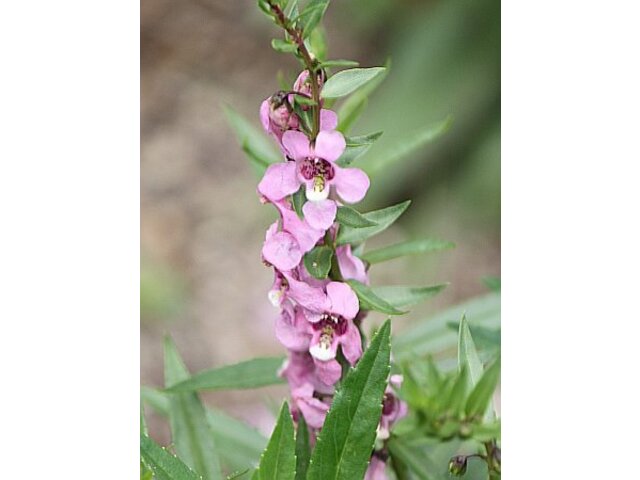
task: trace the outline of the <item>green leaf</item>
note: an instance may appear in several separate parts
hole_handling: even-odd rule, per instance
[[[337,161],[337,165],[344,167],[348,166],[354,161],[366,153],[380,136],[383,134],[382,130],[374,133],[366,135],[349,137],[346,138],[346,147],[344,152]]]
[[[243,422],[232,417],[218,410],[212,409],[207,410],[207,420],[213,432],[214,440],[217,447],[220,459],[222,463],[228,471],[240,470],[250,466],[256,465],[267,443],[267,439],[256,430]]]
[[[149,436],[148,435],[148,431],[144,414],[144,407],[141,400],[140,409],[140,430],[141,434]]]
[[[381,286],[371,288],[371,291],[377,296],[396,308],[400,308],[414,305],[434,296],[448,286],[448,284],[438,284],[440,285],[426,286]]]
[[[361,258],[371,264],[379,263],[385,261],[408,255],[413,255],[438,251],[454,248],[455,244],[451,242],[432,239],[423,239],[404,242],[381,248],[365,253]]]
[[[366,219],[374,222],[378,225],[364,228],[354,228],[346,226],[340,228],[337,238],[337,243],[340,245],[348,243],[359,243],[370,237],[379,233],[385,230],[399,218],[409,206],[412,201],[408,200],[399,204],[393,206],[363,214]]]
[[[295,480],[305,480],[309,464],[311,453],[311,449],[307,425],[303,415],[299,415],[298,424],[296,435],[296,447],[295,451],[296,457],[296,471]]]
[[[304,218],[304,216],[302,208],[307,200],[305,192],[305,187],[301,186],[297,192],[292,195],[292,203],[293,207],[299,218]]]
[[[265,358],[258,358],[209,370],[202,371],[185,380],[174,385],[167,389],[168,392],[188,392],[204,390],[233,389],[244,389],[284,383],[283,379],[277,376],[277,372],[284,360],[282,357],[269,357]]]
[[[317,279],[326,279],[331,268],[331,263],[333,255],[333,250],[327,246],[318,246],[306,254],[303,259],[305,267],[312,276]]]
[[[492,291],[498,293],[500,293],[501,289],[501,279],[498,277],[486,277],[484,278],[483,279],[483,283]]]
[[[289,0],[284,10],[285,16],[288,18],[294,18],[298,16],[298,0]]]
[[[207,420],[211,429],[221,462],[228,471],[241,470],[247,466],[256,464],[267,443],[267,439],[251,426],[216,409],[211,408],[206,411]],[[170,395],[151,388],[143,386],[141,390],[141,399],[149,405],[160,415],[168,418],[169,412],[169,399]]]
[[[257,173],[261,176],[270,164],[282,161],[282,157],[268,137],[260,130],[254,127],[252,123],[230,107],[224,106],[224,112],[228,122],[236,134],[237,139],[243,150],[247,155]]]
[[[312,455],[307,476],[307,480],[351,480],[363,478],[369,461],[376,437],[376,430],[382,410],[382,399],[390,370],[390,322],[388,319],[381,327],[355,368],[349,372],[336,393]]]
[[[374,221],[370,220],[365,217],[359,212],[350,207],[344,206],[342,207],[338,207],[336,219],[341,225],[346,225],[355,228],[360,228],[378,225]]]
[[[405,312],[397,309],[389,303],[376,295],[371,288],[355,280],[347,280],[346,282],[351,286],[359,299],[360,309],[365,310],[372,310],[391,315],[401,315],[407,312]]]
[[[382,153],[379,157],[371,158],[364,167],[369,175],[374,175],[406,158],[425,146],[438,138],[448,131],[453,122],[450,116],[444,120],[428,127],[424,127],[408,136],[399,139],[397,142],[386,149],[387,154]]]
[[[293,423],[289,411],[289,407],[285,401],[280,411],[279,418],[266,448],[262,456],[259,467],[259,475],[261,479],[267,480],[294,480],[296,467],[294,429]]]
[[[140,435],[140,452],[145,465],[151,469],[156,480],[199,480],[200,476],[195,473],[179,459],[145,435]]]
[[[208,480],[217,480],[223,478],[212,432],[207,422],[205,410],[196,393],[179,393],[170,396],[169,407],[169,418],[173,442],[179,456],[194,470]],[[173,342],[167,337],[165,341],[165,385],[170,386],[189,378],[189,374]]]
[[[397,360],[405,360],[430,354],[440,354],[444,359],[456,352],[456,347],[458,335],[447,327],[450,322],[458,323],[464,313],[474,326],[483,326],[494,329],[500,325],[500,295],[491,293],[476,297],[413,323],[409,328],[394,336],[394,355]]]
[[[458,374],[455,381],[452,385],[452,387],[446,402],[447,408],[454,416],[458,416],[463,411],[467,397],[469,378],[468,368],[464,367]]]
[[[465,410],[466,414],[470,416],[480,415],[484,415],[490,405],[493,394],[497,386],[500,376],[501,364],[500,355],[487,370],[486,370],[469,395],[466,403]]]
[[[321,68],[347,67],[357,67],[360,63],[356,61],[339,59],[337,60],[329,60],[321,62],[320,65]]]
[[[318,61],[322,62],[326,58],[327,52],[327,48],[326,35],[324,29],[321,25],[313,29],[307,40],[308,48]]]
[[[289,53],[297,51],[297,45],[288,41],[280,39],[272,39],[271,44],[272,48],[276,51],[283,53]]]
[[[428,471],[434,471],[434,469],[430,468],[434,461],[429,458],[424,453],[413,448],[404,442],[401,438],[394,437],[389,441],[388,446],[392,457],[397,458],[411,470],[415,477],[421,480],[432,480],[433,477],[428,475]]]
[[[472,337],[476,346],[479,351],[495,348],[500,348],[501,342],[501,328],[490,328],[482,326],[475,326],[469,325]],[[459,330],[459,322],[448,322],[447,327],[457,333]]]
[[[387,69],[384,67],[374,67],[370,68],[355,68],[340,71],[328,79],[322,90],[322,97],[326,99],[342,97],[348,95],[383,73]]]
[[[321,20],[328,6],[329,0],[310,0],[297,18],[296,20],[297,24],[303,28],[303,39],[309,36]]]
[[[388,74],[391,64],[389,59],[385,64],[385,71],[369,82],[344,101],[337,113],[338,113],[339,122],[337,128],[340,131],[345,134],[348,133],[352,126],[362,113],[368,104],[368,98],[373,92],[384,80]]]
[[[480,359],[467,322],[466,315],[463,315],[460,325],[458,340],[458,371],[460,372],[465,367],[469,372],[469,386],[474,387],[482,375],[483,370],[483,366]]]

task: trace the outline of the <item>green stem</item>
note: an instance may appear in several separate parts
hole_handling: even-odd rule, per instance
[[[320,124],[320,90],[316,73],[317,63],[313,58],[305,45],[303,35],[303,30],[292,26],[282,10],[278,5],[274,4],[269,0],[269,5],[272,11],[276,16],[277,23],[282,28],[292,37],[296,44],[311,78],[312,96],[314,103],[312,107],[313,111],[313,122],[311,134],[311,141],[314,141],[319,132]]]

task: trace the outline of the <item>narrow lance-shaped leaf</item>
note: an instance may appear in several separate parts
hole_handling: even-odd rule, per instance
[[[371,288],[355,280],[347,280],[347,283],[352,287],[358,298],[361,310],[372,310],[391,315],[401,315],[407,312],[399,310],[389,303],[375,294]]]
[[[385,64],[385,71],[383,72],[346,99],[342,104],[338,111],[338,115],[339,121],[337,129],[346,135],[365,109],[367,105],[369,96],[384,80],[388,74],[391,64],[389,59]]]
[[[346,67],[357,67],[360,63],[356,61],[339,59],[337,60],[329,60],[321,62],[320,65],[321,68]]]
[[[404,256],[440,251],[455,247],[455,243],[433,239],[421,239],[419,240],[407,241],[367,252],[360,257],[371,264],[374,264]]]
[[[233,389],[242,389],[253,388],[283,383],[283,379],[278,376],[277,372],[284,360],[282,357],[269,357],[265,358],[259,358],[200,372],[185,380],[174,385],[167,389],[168,392],[186,392],[206,390]]]
[[[458,343],[458,371],[460,371],[464,368],[467,368],[469,372],[469,386],[474,387],[482,375],[483,367],[469,329],[468,322],[464,314],[460,323]]]
[[[216,480],[223,479],[213,435],[206,417],[205,410],[196,393],[178,393],[170,395],[169,410],[169,417],[172,435],[172,439],[178,454],[186,463],[206,480]],[[165,341],[165,384],[169,386],[189,378],[189,374],[173,342],[167,337]]]
[[[399,218],[409,206],[412,201],[408,200],[399,204],[393,206],[362,214],[366,219],[374,222],[378,225],[362,228],[355,228],[344,226],[338,231],[337,244],[356,243],[360,243],[368,238],[385,230]]]
[[[299,415],[296,436],[296,448],[295,452],[296,456],[296,471],[295,480],[305,480],[308,468],[311,452],[309,433],[306,422],[303,415]]]
[[[358,136],[348,137],[346,139],[346,147],[344,152],[336,162],[339,166],[346,167],[365,154],[377,140],[381,137],[383,133],[382,130],[371,134]]]
[[[200,476],[193,471],[178,458],[156,443],[151,439],[145,435],[140,435],[140,452],[145,465],[149,467],[157,480],[199,480]]]
[[[307,480],[351,480],[363,478],[366,470],[375,441],[376,431],[382,408],[382,399],[390,370],[390,323],[388,319],[375,335],[369,347],[354,369],[350,370],[336,393],[312,455],[307,476]]]
[[[343,206],[338,208],[336,217],[336,221],[343,225],[355,228],[361,228],[378,225],[373,221],[368,219],[362,214],[354,209],[350,207]]]
[[[447,284],[440,284],[431,286],[386,286],[372,287],[371,290],[374,294],[394,307],[399,308],[415,305],[436,295],[449,285]]]
[[[466,402],[465,411],[469,416],[480,415],[484,415],[490,405],[493,394],[497,386],[500,377],[501,363],[500,355],[494,362],[484,373],[471,392]]]
[[[499,328],[500,320],[500,296],[492,293],[476,297],[415,322],[408,328],[394,338],[394,356],[399,360],[425,355],[431,353],[456,352],[458,327],[454,332],[447,327],[449,323],[454,322],[458,326],[462,315],[466,313],[467,317],[473,319],[474,326],[483,326],[491,328]]]
[[[312,276],[317,279],[326,279],[331,268],[331,263],[333,255],[333,250],[327,246],[318,246],[306,254],[303,259],[305,267]]]
[[[322,97],[327,99],[332,98],[338,98],[348,95],[364,85],[385,71],[385,67],[373,67],[371,68],[355,68],[340,71],[328,79],[322,90]]]
[[[225,106],[224,111],[228,122],[234,131],[239,143],[251,161],[255,170],[259,175],[263,174],[269,164],[278,162],[282,160],[282,156],[277,151],[273,143],[262,131],[257,129],[252,123],[230,107]]]
[[[393,165],[406,158],[447,132],[452,124],[452,120],[450,117],[434,125],[426,127],[406,137],[401,138],[394,144],[386,148],[384,152],[380,153],[375,157],[369,158],[363,164],[363,168],[368,174],[372,176]]]
[[[297,51],[297,45],[288,41],[280,39],[272,39],[271,45],[273,49],[279,52],[284,53],[289,53]]]
[[[285,401],[280,411],[279,418],[266,448],[262,456],[259,467],[259,478],[263,480],[294,480],[296,467],[294,429],[288,405]]]
[[[401,438],[394,437],[389,442],[388,446],[392,457],[400,459],[411,471],[419,480],[434,480],[428,473],[436,471],[433,467],[433,460],[428,457],[424,452],[418,451],[405,443]]]
[[[228,415],[220,410],[209,408],[206,412],[206,417],[211,429],[221,462],[228,471],[241,470],[250,465],[256,465],[267,443],[267,439],[254,428],[239,420]],[[161,416],[168,417],[169,413],[169,397],[172,395],[144,386],[140,388],[142,400]]]
[[[310,0],[295,21],[303,28],[303,34],[304,38],[308,37],[320,22],[328,6],[329,0]]]

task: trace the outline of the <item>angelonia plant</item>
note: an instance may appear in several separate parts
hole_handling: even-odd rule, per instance
[[[382,134],[348,136],[349,128],[366,103],[367,96],[386,74],[386,67],[357,68],[358,62],[327,59],[321,21],[330,0],[310,0],[300,6],[296,0],[258,0],[258,6],[280,30],[283,37],[272,40],[273,49],[296,56],[301,66],[292,84],[284,84],[260,103],[259,118],[266,137],[238,114],[227,108],[228,117],[259,179],[257,189],[259,201],[274,208],[278,218],[267,228],[261,252],[262,261],[274,274],[267,298],[278,311],[273,334],[286,350],[286,358],[261,358],[190,375],[170,338],[165,341],[165,390],[142,387],[142,402],[169,419],[172,437],[170,452],[149,437],[143,412],[141,416],[141,479],[215,479],[248,477],[254,480],[369,480],[442,479],[460,475],[470,479],[501,478],[500,423],[492,403],[500,376],[499,279],[486,279],[492,293],[446,311],[394,338],[394,356],[391,351],[391,318],[376,329],[368,317],[371,311],[393,316],[405,314],[405,308],[439,293],[447,284],[423,287],[405,286],[373,287],[368,274],[372,265],[395,258],[451,248],[453,243],[430,239],[412,240],[365,252],[365,241],[392,225],[409,206],[410,201],[362,214],[355,207],[367,194],[371,181],[365,170],[353,165]],[[284,402],[269,441],[245,424],[203,404],[196,393],[206,390],[255,388],[285,382],[289,385],[289,402]],[[434,129],[424,129],[396,150],[406,153],[445,132],[445,121]],[[452,364],[448,355],[455,350],[456,331],[458,360]],[[338,99],[345,99],[338,110],[333,107]]]

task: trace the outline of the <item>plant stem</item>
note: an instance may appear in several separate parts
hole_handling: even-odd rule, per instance
[[[313,122],[311,134],[311,141],[313,142],[319,133],[320,123],[320,90],[316,73],[317,62],[313,59],[304,42],[303,33],[302,29],[296,28],[290,24],[289,20],[285,15],[281,8],[270,0],[268,0],[269,5],[276,18],[278,25],[282,28],[292,37],[296,44],[311,78],[312,96],[314,103],[312,107],[313,111]]]

